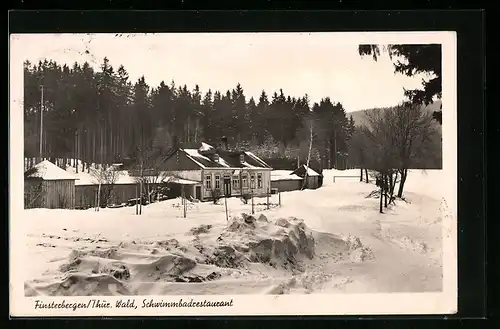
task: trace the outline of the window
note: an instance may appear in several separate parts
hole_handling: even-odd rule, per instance
[[[243,188],[247,188],[248,186],[247,175],[242,175],[242,186]]]
[[[251,184],[251,188],[254,189],[255,187],[255,175],[253,174],[251,174],[251,178],[250,180]]]
[[[213,156],[214,162],[219,162],[219,154],[214,154],[214,158]]]
[[[244,154],[240,154],[240,163],[244,163],[245,161],[245,159]]]
[[[263,174],[259,173],[257,175],[257,188],[259,188],[259,189],[263,187],[262,180],[262,175]]]
[[[211,175],[206,175],[205,178],[205,188],[207,189],[211,189],[212,187],[211,179]]]
[[[233,176],[232,180],[233,184],[233,188],[238,189],[239,187],[239,177],[237,176]]]
[[[220,175],[215,175],[215,189],[220,189]]]

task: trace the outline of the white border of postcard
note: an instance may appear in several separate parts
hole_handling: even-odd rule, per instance
[[[107,309],[85,308],[75,311],[70,308],[48,309],[35,309],[33,302],[41,297],[25,297],[24,293],[23,266],[29,260],[24,259],[23,202],[23,63],[31,45],[23,41],[23,35],[11,35],[10,40],[10,213],[10,316],[141,316],[268,315],[369,315],[408,314],[452,314],[457,312],[457,116],[457,74],[456,32],[343,32],[341,33],[330,33],[332,42],[359,44],[419,44],[438,43],[442,44],[442,60],[443,140],[443,173],[446,183],[444,199],[447,206],[443,215],[443,291],[438,293],[402,293],[346,294],[331,295],[325,294],[294,295],[174,296],[133,296],[137,305],[142,305],[142,300],[151,298],[170,302],[196,300],[223,301],[232,300],[232,306],[217,307],[143,308],[132,309],[116,308]],[[87,303],[92,299],[99,299],[99,297],[44,297],[44,302]],[[112,304],[123,297],[102,297]]]

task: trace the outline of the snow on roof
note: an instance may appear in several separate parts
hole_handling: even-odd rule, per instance
[[[222,150],[218,151],[221,153],[205,154],[199,152],[203,152],[202,147],[206,150],[216,150],[212,147],[204,142],[200,149],[180,149],[180,151],[184,152],[188,158],[194,162],[203,169],[208,168],[237,168],[260,169],[273,169],[254,154],[251,152],[229,152]],[[242,155],[246,155],[246,159],[242,164],[238,155]]]
[[[287,176],[292,174],[294,172],[291,170],[274,170],[272,171],[271,172],[271,176]]]
[[[250,151],[246,151],[245,154],[250,157],[255,161],[259,163],[262,167],[266,167],[269,168],[269,165],[261,159],[251,152]]]
[[[232,166],[225,160],[221,157],[219,155],[219,158],[218,163],[225,167],[229,167],[228,168]]]
[[[166,181],[170,183],[175,183],[185,185],[196,185],[201,184],[200,182],[184,179],[176,177],[168,177],[163,181]]]
[[[75,177],[77,177],[77,181],[75,183],[76,186],[85,185],[95,185],[99,184],[98,179],[91,173],[96,169],[93,167],[91,167],[90,174],[87,170],[83,171],[80,170],[77,174],[75,170],[72,166],[67,166],[66,172],[67,172]],[[128,171],[124,170],[116,171],[118,176],[114,183],[115,185],[130,184],[136,184],[135,178],[129,175]]]
[[[302,178],[295,174],[291,174],[287,171],[283,171],[287,173],[281,174],[281,173],[273,175],[274,171],[271,174],[271,181],[291,180],[302,180]]]
[[[27,177],[34,178],[40,178],[44,180],[77,180],[78,178],[59,167],[47,160],[44,160],[36,165],[35,167],[37,171]]]
[[[307,170],[307,175],[310,176],[319,176],[321,175],[305,165],[302,166]]]
[[[214,147],[204,142],[201,143],[201,148],[200,146],[199,151],[206,151],[214,149]]]
[[[182,149],[182,151],[184,151],[188,157],[189,158],[202,168],[206,168],[205,167],[201,162],[196,160],[197,158],[206,161],[211,161],[209,158],[202,155],[201,155],[197,149]]]
[[[250,168],[259,168],[257,167],[252,165],[245,161],[245,162],[240,163],[245,167]]]

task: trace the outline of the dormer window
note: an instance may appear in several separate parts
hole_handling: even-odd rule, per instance
[[[240,163],[244,163],[245,162],[245,158],[244,154],[240,154]]]
[[[219,154],[214,154],[214,158],[213,156],[215,162],[219,162]]]

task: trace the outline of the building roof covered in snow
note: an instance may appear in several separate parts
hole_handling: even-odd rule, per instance
[[[37,179],[48,180],[46,181],[53,180],[77,180],[78,178],[70,173],[64,170],[51,162],[47,160],[44,160],[36,165],[31,169],[27,170],[24,174],[25,178]]]
[[[174,184],[187,185],[197,185],[201,183],[196,181],[184,179],[176,177],[168,177],[162,180],[165,182]]]
[[[136,180],[125,170],[120,170],[118,165],[114,164],[107,168],[106,170],[112,171],[116,174],[112,175],[101,175],[100,172],[102,170],[99,165],[93,164],[90,165],[90,168],[86,166],[84,168],[81,161],[78,161],[78,173],[76,172],[76,168],[71,165],[72,164],[66,166],[66,172],[71,175],[77,179],[75,183],[76,186],[85,185],[99,185],[99,176],[103,177],[101,184],[105,184],[111,182],[112,180],[114,185],[135,184]]]
[[[190,144],[189,147],[181,148],[183,147],[177,149],[184,153],[188,159],[192,161],[201,168],[235,168],[239,169],[243,168],[254,169],[272,169],[268,164],[253,153],[248,151],[231,150],[216,148],[206,143],[201,143],[201,147],[195,148]],[[166,159],[174,155],[176,152],[170,152]]]
[[[309,167],[308,168],[305,164],[299,167],[294,171],[291,173],[301,177],[305,177],[307,172],[307,176],[311,177],[318,176],[322,176],[322,175],[318,173]]]
[[[302,180],[303,178],[295,174],[292,173],[294,172],[287,170],[273,170],[271,173],[271,181],[291,180]]]

